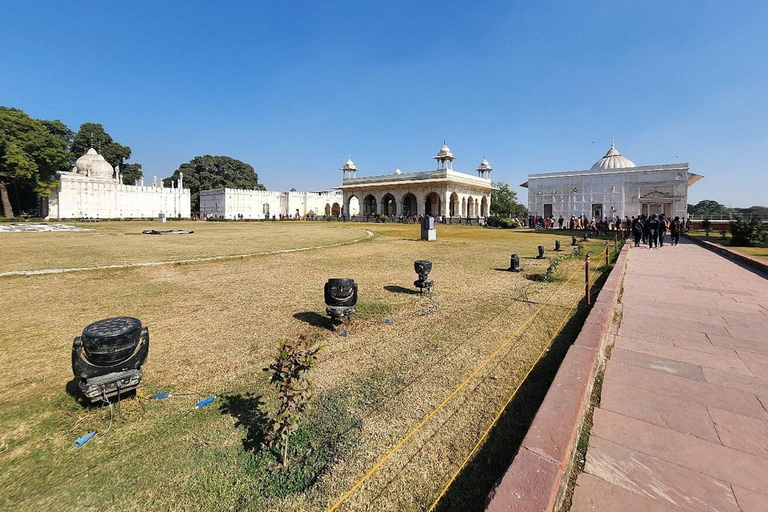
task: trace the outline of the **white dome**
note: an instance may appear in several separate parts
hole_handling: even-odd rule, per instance
[[[94,148],[90,148],[87,153],[78,158],[75,165],[76,172],[80,174],[86,175],[91,162],[98,154]]]
[[[477,170],[482,171],[490,171],[493,169],[485,157],[481,162]]]
[[[399,168],[399,167],[395,169],[394,173],[395,175],[399,175],[403,173],[402,172]]]
[[[96,155],[90,162],[89,166],[90,170],[90,177],[107,178],[112,178],[113,176],[114,170],[110,164],[100,155]]]
[[[600,170],[637,167],[632,161],[620,154],[612,141],[611,147],[605,155],[591,167],[591,170]]]
[[[355,171],[357,170],[356,166],[350,158],[348,158],[341,170],[346,171]]]
[[[453,157],[453,154],[450,149],[445,143],[440,150],[437,156],[440,157]]]

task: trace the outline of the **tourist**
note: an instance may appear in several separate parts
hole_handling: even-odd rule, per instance
[[[689,232],[691,230],[692,224],[690,217],[686,219],[685,226],[685,232]]]
[[[679,244],[680,235],[683,228],[682,224],[680,220],[679,216],[676,216],[670,224],[670,229],[671,243],[674,247]]]
[[[664,243],[664,239],[666,235],[667,229],[667,221],[662,213],[659,217],[658,243],[659,247],[663,247]]]
[[[639,247],[643,233],[643,224],[640,217],[632,217],[632,221],[631,225],[632,233],[634,237],[634,241],[635,247]]]
[[[645,224],[647,227],[647,236],[649,248],[651,249],[655,247],[658,248],[659,222],[657,214],[653,213],[651,217]]]

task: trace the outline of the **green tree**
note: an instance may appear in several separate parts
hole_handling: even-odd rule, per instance
[[[235,188],[265,190],[264,186],[258,183],[258,176],[253,167],[241,161],[225,156],[217,156],[206,155],[195,157],[189,162],[183,164],[174,172],[172,176],[163,180],[166,186],[171,186],[174,181],[178,180],[179,174],[183,172],[183,186],[190,188],[191,193],[192,209],[199,212],[200,205],[199,196],[200,191],[221,188]]]
[[[67,168],[68,160],[65,140],[51,132],[43,121],[33,119],[21,110],[13,108],[0,107],[0,203],[5,217],[13,218],[14,216],[7,190],[9,184],[13,183],[15,187],[21,186],[30,188],[39,196],[47,196],[56,181],[56,172]]]
[[[78,133],[74,136],[71,148],[73,162],[88,151],[92,147],[98,151],[110,165],[123,167],[124,161],[129,159],[131,155],[131,147],[123,145],[114,141],[110,135],[106,132],[100,123],[93,123],[88,122],[81,124]]]
[[[130,185],[135,185],[137,181],[141,179],[143,175],[142,167],[140,163],[131,163],[129,164],[124,164],[120,169],[122,176],[122,180],[123,184]]]
[[[527,210],[524,206],[517,202],[517,195],[515,191],[511,189],[507,183],[500,182],[492,184],[499,189],[492,191],[491,200],[490,214],[502,217],[523,217],[527,215]]]
[[[67,151],[70,150],[74,137],[74,132],[60,120],[56,119],[57,120],[43,120],[41,121],[48,131],[53,135],[59,138],[65,142]]]
[[[695,215],[727,215],[729,212],[727,207],[714,200],[703,200],[694,205],[688,205],[688,213]]]

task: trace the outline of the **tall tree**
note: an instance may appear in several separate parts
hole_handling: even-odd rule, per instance
[[[58,119],[53,120],[43,120],[41,121],[48,131],[53,135],[59,138],[65,142],[67,151],[70,150],[75,134],[71,129]]]
[[[523,217],[527,215],[527,210],[524,206],[517,202],[517,195],[515,191],[511,189],[507,183],[500,182],[492,184],[499,189],[493,191],[491,197],[491,204],[490,211],[492,215],[496,215],[500,217]]]
[[[75,160],[84,154],[92,147],[98,151],[112,166],[123,166],[125,160],[129,159],[131,155],[131,147],[123,145],[114,141],[110,135],[106,132],[100,123],[93,123],[88,122],[81,124],[79,131],[74,137],[71,148],[72,155]]]
[[[169,186],[179,178],[179,173],[183,171],[183,186],[191,189],[192,210],[199,211],[200,206],[199,197],[199,191],[220,188],[237,188],[261,190],[266,190],[264,186],[258,183],[258,176],[253,167],[241,161],[225,156],[217,156],[206,155],[195,157],[189,162],[183,164],[175,171],[171,177],[165,179],[164,183]]]
[[[56,180],[56,172],[65,169],[68,163],[65,140],[59,136],[52,133],[43,121],[33,119],[21,110],[13,108],[0,107],[0,203],[5,217],[13,219],[14,215],[8,194],[8,186],[11,182],[15,186],[29,187],[39,196],[47,196]]]
[[[716,201],[712,200],[703,200],[694,205],[688,205],[688,213],[696,215],[723,215],[728,213],[728,208]]]
[[[128,164],[125,164],[119,168],[121,169],[122,179],[123,184],[130,185],[135,185],[137,181],[141,179],[143,175],[142,168],[140,163],[132,163]]]

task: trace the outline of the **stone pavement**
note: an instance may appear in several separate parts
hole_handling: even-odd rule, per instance
[[[571,512],[598,511],[667,512],[671,511],[768,512],[768,280],[692,243],[683,240],[679,246],[665,245],[662,249],[632,248],[629,252],[622,302],[622,319],[606,369],[600,405],[595,411],[584,472],[578,476]]]

